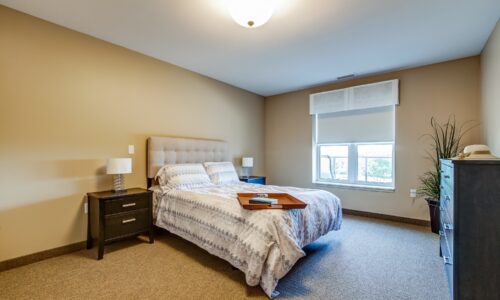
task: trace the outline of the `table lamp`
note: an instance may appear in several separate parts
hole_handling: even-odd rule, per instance
[[[253,166],[253,157],[243,157],[242,160],[242,166],[245,171],[244,173],[245,173],[247,178],[249,177],[251,173],[251,169]]]
[[[107,174],[111,174],[114,175],[113,186],[114,184],[114,191],[117,192],[124,191],[124,181],[123,174],[127,174],[132,173],[132,158],[112,158],[107,160]]]

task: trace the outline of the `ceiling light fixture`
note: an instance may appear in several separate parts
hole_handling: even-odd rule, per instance
[[[266,23],[271,17],[274,11],[275,5],[275,1],[271,0],[228,0],[229,7],[229,11],[231,15],[235,22],[244,27],[251,28],[256,28]]]

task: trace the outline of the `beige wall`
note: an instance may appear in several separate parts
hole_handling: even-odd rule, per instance
[[[126,175],[126,187],[146,186],[145,151],[146,138],[151,135],[168,135],[220,139],[228,141],[232,158],[248,155],[255,157],[255,173],[263,173],[264,119],[264,98],[194,73],[73,31],[54,25],[0,6],[0,261],[85,240],[87,219],[82,208],[86,192],[111,188],[111,179],[102,170],[108,157],[127,156],[127,146],[134,143],[136,150],[133,159],[133,174]]]
[[[483,128],[483,136],[485,144],[489,145],[492,151],[496,156],[500,156],[500,77],[500,21],[496,23],[496,27],[485,47],[481,55],[481,92]]]
[[[472,120],[479,121],[479,77],[480,73],[479,56],[464,59],[357,79],[350,81],[322,86],[267,98],[265,108],[265,149],[266,171],[269,183],[273,184],[323,188],[331,191],[340,197],[345,208],[418,219],[429,219],[425,201],[420,199],[414,200],[409,197],[409,190],[418,186],[418,177],[430,166],[424,158],[427,143],[418,138],[429,131],[429,119],[433,116],[445,121],[449,114],[455,114],[459,121]],[[312,184],[312,139],[311,118],[309,114],[309,94],[356,85],[375,82],[390,79],[400,79],[400,104],[396,109],[396,192],[379,192],[327,187]],[[480,130],[478,129],[467,136],[466,143],[480,142]]]

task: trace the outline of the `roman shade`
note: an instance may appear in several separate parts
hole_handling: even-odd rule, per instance
[[[310,96],[310,115],[319,114],[332,113],[367,109],[395,105],[399,104],[398,89],[398,85],[399,81],[397,79],[392,80],[357,86],[347,88],[312,94]]]
[[[394,141],[394,106],[388,106],[384,107],[345,112],[322,114],[317,115],[316,123],[317,129],[316,143],[321,144],[346,143],[360,143],[379,142]]]
[[[393,80],[329,91],[310,95],[310,114],[314,115],[315,121],[315,140],[317,144],[360,143],[365,143],[395,141],[395,122],[394,109],[395,105],[399,103],[398,90],[398,80]]]

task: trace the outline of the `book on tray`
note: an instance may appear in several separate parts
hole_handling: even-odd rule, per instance
[[[250,198],[249,201],[250,204],[267,204],[274,205],[278,204],[278,199],[263,197],[252,197],[254,198]]]

